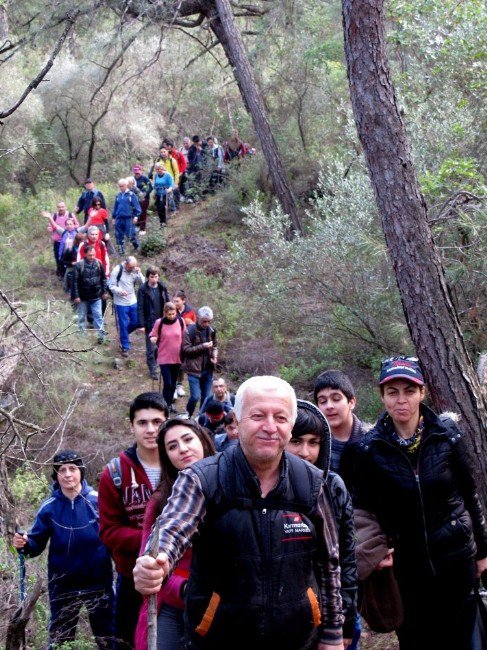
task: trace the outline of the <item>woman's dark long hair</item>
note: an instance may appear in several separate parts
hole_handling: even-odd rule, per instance
[[[177,426],[184,426],[191,430],[200,440],[203,448],[204,458],[214,455],[216,452],[212,438],[207,429],[198,424],[194,419],[180,420],[182,419],[174,418],[164,422],[159,429],[158,440],[159,459],[161,468],[161,477],[159,486],[154,494],[153,498],[157,498],[158,502],[157,516],[162,511],[171,493],[173,485],[178,475],[179,471],[172,463],[169,458],[165,446],[165,437],[168,431]]]

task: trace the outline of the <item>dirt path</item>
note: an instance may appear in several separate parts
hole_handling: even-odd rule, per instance
[[[108,460],[131,442],[128,418],[128,404],[140,392],[159,389],[159,382],[150,380],[145,357],[145,338],[143,333],[135,332],[131,335],[131,349],[129,359],[123,359],[120,355],[119,346],[112,306],[110,302],[105,316],[109,344],[102,346],[97,346],[95,332],[87,332],[94,346],[88,364],[86,381],[83,385],[80,405],[67,432],[66,444],[73,442],[80,451],[87,453],[93,458],[94,473],[98,472]],[[197,268],[211,275],[219,272],[227,249],[225,243],[216,236],[220,227],[214,211],[214,201],[210,199],[201,203],[181,206],[179,213],[169,216],[169,224],[164,230],[166,245],[163,252],[153,257],[136,256],[143,271],[150,263],[159,266],[170,293],[185,287],[185,273]],[[65,302],[67,298],[54,274],[51,258],[45,253],[46,263],[39,266],[34,275],[38,281],[39,289],[50,303]],[[150,215],[148,230],[158,227],[157,215]],[[175,405],[179,411],[184,412],[187,398],[180,398]],[[121,260],[113,256],[110,261],[112,269]],[[73,332],[73,343],[77,343],[80,335]],[[83,430],[81,446],[78,432]]]

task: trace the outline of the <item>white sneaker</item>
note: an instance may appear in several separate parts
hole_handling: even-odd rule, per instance
[[[182,397],[186,395],[186,393],[182,384],[178,384],[176,389],[176,393],[178,397]]]
[[[138,234],[140,235],[138,236],[142,236],[146,235],[146,231],[144,230],[140,230]]]
[[[178,396],[177,388],[173,396],[173,402],[177,400]]]
[[[176,416],[179,419],[189,419],[189,413],[186,411]]]

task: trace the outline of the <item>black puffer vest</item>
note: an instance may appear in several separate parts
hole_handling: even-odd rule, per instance
[[[278,484],[265,498],[261,497],[259,484],[239,444],[219,454],[193,466],[201,481],[207,505],[207,512],[199,533],[193,540],[193,558],[187,593],[185,616],[189,647],[216,650],[225,648],[253,650],[275,648],[282,650],[297,650],[305,646],[310,636],[320,621],[319,591],[315,575],[315,562],[320,552],[314,524],[318,494],[323,483],[322,472],[292,455],[285,454]]]

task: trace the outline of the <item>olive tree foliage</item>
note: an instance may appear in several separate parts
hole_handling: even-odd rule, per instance
[[[285,240],[286,219],[281,210],[276,209],[267,214],[257,199],[245,211],[244,223],[248,231],[234,248],[232,275],[240,279],[260,325],[275,334],[277,340],[286,340],[293,357],[298,353],[308,367],[312,365],[313,355],[326,353],[335,358],[344,358],[359,364],[370,365],[377,354],[388,354],[399,347],[407,347],[409,343],[393,276],[387,256],[367,175],[362,165],[358,165],[346,176],[344,163],[336,159],[320,172],[317,193],[308,212],[305,233],[291,242]]]
[[[49,73],[2,127],[0,146],[20,154],[0,161],[0,172],[9,183],[18,182],[24,188],[34,186],[42,170],[48,170],[55,181],[79,183],[87,174],[102,175],[123,173],[135,157],[147,163],[152,159],[163,136],[177,138],[195,133],[216,134],[226,139],[237,122],[248,132],[249,118],[243,115],[239,94],[223,53],[218,49],[212,50],[208,28],[196,28],[190,33],[158,20],[153,21],[144,14],[135,17],[125,12],[121,3],[86,1],[77,4],[77,16],[69,41],[56,59]],[[72,2],[61,2],[41,17],[37,3],[26,4],[20,0],[8,13],[10,23],[9,44],[5,52],[0,48],[0,75],[18,80],[16,88],[13,83],[2,107],[15,102],[35,70],[40,69],[56,35],[72,8]],[[46,151],[37,143],[45,140]]]
[[[163,137],[170,137],[178,143],[183,136],[201,132],[204,136],[215,133],[219,137],[228,137],[230,130],[226,102],[235,103],[236,91],[222,95],[221,90],[228,81],[229,74],[224,68],[207,59],[197,60],[197,69],[185,71],[186,64],[199,53],[198,46],[176,31],[160,53],[161,42],[157,35],[148,33],[142,43],[134,43],[125,51],[122,64],[111,71],[109,81],[103,82],[107,71],[94,61],[99,60],[99,52],[105,49],[113,49],[109,32],[103,32],[86,44],[81,61],[66,52],[58,61],[59,69],[50,86],[43,90],[45,117],[56,140],[68,162],[71,178],[77,182],[86,174],[103,178],[124,174],[135,160],[150,165]],[[53,95],[57,98],[57,102],[51,102]]]

